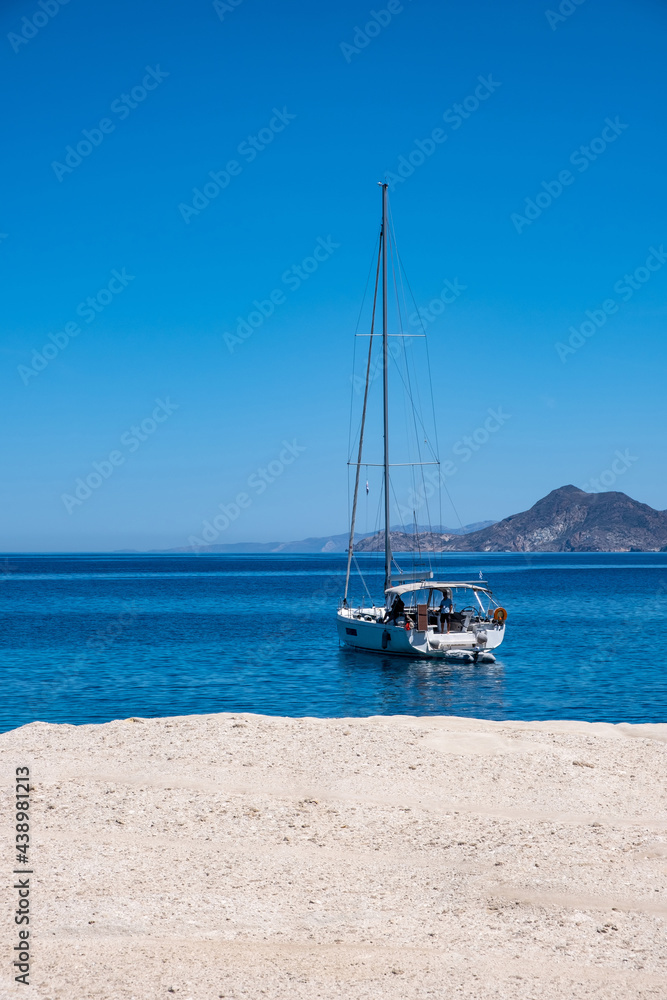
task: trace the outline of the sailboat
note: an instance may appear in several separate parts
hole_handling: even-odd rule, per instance
[[[501,644],[505,635],[507,612],[495,599],[486,581],[453,580],[430,569],[408,574],[393,571],[396,564],[392,553],[390,529],[390,424],[388,371],[390,359],[388,324],[388,254],[390,237],[388,223],[388,185],[382,182],[382,220],[379,241],[373,313],[356,462],[348,462],[356,469],[347,558],[345,589],[337,611],[337,629],[341,643],[362,650],[398,656],[466,662],[492,662],[496,659],[491,651]],[[355,604],[350,598],[350,580],[355,543],[355,532],[361,467],[369,464],[363,461],[364,442],[370,381],[376,307],[380,274],[382,307],[382,395],[383,449],[382,476],[384,535],[384,583],[382,600],[376,605],[366,586],[367,596]],[[402,465],[425,465],[421,463],[395,463]],[[419,528],[415,525],[416,541]]]

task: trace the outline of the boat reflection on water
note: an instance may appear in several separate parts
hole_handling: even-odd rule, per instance
[[[358,702],[358,687],[361,682],[366,691],[372,690],[378,715],[410,715],[421,716],[460,715],[484,718],[501,718],[510,710],[506,698],[506,671],[504,661],[499,659],[492,663],[462,664],[433,660],[388,657],[343,646],[339,651],[339,667],[343,680],[342,687],[349,699],[351,717],[359,714],[354,708],[355,698]]]

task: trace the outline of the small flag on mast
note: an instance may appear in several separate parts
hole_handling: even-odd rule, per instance
[[[366,484],[366,495],[370,494],[369,493],[369,483],[367,479]]]

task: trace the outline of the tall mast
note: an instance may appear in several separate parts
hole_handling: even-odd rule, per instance
[[[388,237],[387,214],[387,184],[382,182],[382,335],[383,357],[383,413],[384,435],[384,505],[385,537],[385,593],[391,585],[391,569],[392,557],[390,537],[390,492],[389,469],[389,423],[388,400],[388,364],[389,358],[387,324],[387,255]]]

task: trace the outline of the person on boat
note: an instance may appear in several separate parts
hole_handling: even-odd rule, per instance
[[[383,625],[391,622],[398,623],[398,618],[404,614],[405,610],[405,606],[400,595],[396,594],[394,597],[393,602],[387,612],[383,621]]]
[[[441,633],[445,632],[444,624],[448,625],[446,631],[449,631],[449,616],[453,611],[453,605],[449,590],[443,590],[442,592],[443,596],[438,609],[439,617],[439,632]]]

